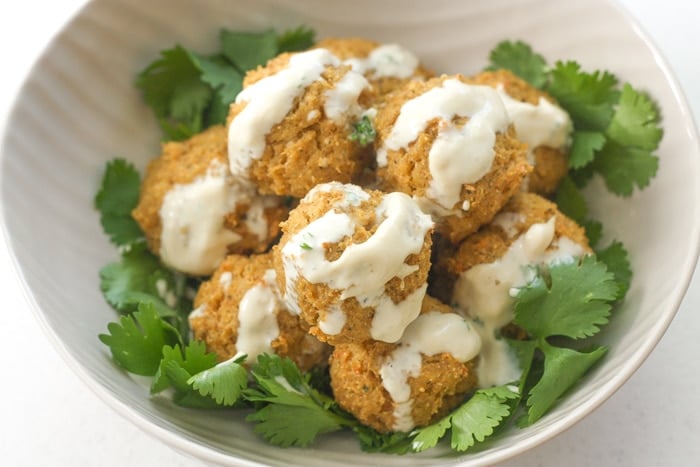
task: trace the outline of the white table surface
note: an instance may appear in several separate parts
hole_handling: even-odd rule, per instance
[[[32,315],[8,258],[4,240],[0,240],[0,278],[3,306],[0,317],[0,465],[7,466],[186,466],[203,466],[201,462],[182,455],[133,426],[96,397],[72,372],[52,348]],[[534,466],[700,466],[700,277],[698,273],[692,284],[676,318],[655,351],[631,380],[597,411],[563,434],[505,465]],[[86,0],[4,0],[0,5],[0,128],[4,123],[14,95],[40,51],[65,21],[83,4]],[[700,42],[700,2],[693,0],[622,0],[624,4],[654,39],[675,71],[696,116],[700,118],[700,58],[697,53]]]

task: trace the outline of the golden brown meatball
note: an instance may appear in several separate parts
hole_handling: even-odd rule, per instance
[[[526,147],[516,139],[501,100],[496,92],[484,86],[472,86],[468,79],[458,75],[437,77],[424,82],[412,82],[389,97],[384,107],[379,109],[376,119],[378,175],[382,189],[402,191],[420,199],[426,210],[432,213],[437,223],[437,230],[452,242],[457,243],[482,225],[488,223],[514,193],[518,191],[522,181],[532,168],[526,161]]]
[[[379,103],[388,94],[404,85],[410,80],[423,80],[433,77],[434,73],[420,64],[417,57],[406,49],[396,44],[381,44],[371,40],[360,38],[326,38],[317,43],[314,47],[327,49],[346,64],[350,64],[357,71],[363,74],[373,84],[378,100],[375,104]]]
[[[527,191],[548,195],[555,191],[561,179],[566,175],[568,168],[567,153],[572,126],[569,117],[549,94],[536,88],[507,70],[484,71],[471,79],[476,83],[499,88],[510,98],[504,101],[513,121],[518,139],[528,144],[528,158],[534,169],[524,184]],[[534,124],[532,120],[540,120],[540,124]]]
[[[131,214],[145,233],[150,249],[161,256],[165,263],[184,272],[195,274],[210,274],[227,253],[264,252],[279,233],[279,222],[286,217],[288,210],[281,198],[258,196],[254,189],[233,179],[228,172],[228,166],[225,128],[219,124],[183,142],[168,142],[163,144],[161,155],[149,163],[141,188],[139,203]],[[192,227],[187,224],[177,225],[178,220],[189,207],[199,211],[198,225],[209,220],[213,231],[208,237],[202,236],[201,243],[186,237]],[[216,198],[218,211],[206,211],[197,207],[197,203],[209,200],[212,193],[224,200]],[[165,232],[174,245],[171,254],[163,254],[164,221],[174,232]],[[188,249],[192,249],[189,260],[180,258]],[[220,249],[212,248],[212,242]],[[203,249],[195,251],[198,245]],[[203,219],[209,214],[209,219]]]
[[[302,197],[316,184],[333,181],[349,182],[361,172],[366,161],[366,150],[350,139],[352,127],[372,99],[372,88],[363,76],[340,64],[339,60],[325,50],[313,50],[303,53],[283,54],[271,60],[267,65],[248,72],[244,81],[244,88],[230,108],[228,119],[229,131],[229,154],[233,174],[254,181],[261,193]]]
[[[283,237],[274,250],[278,281],[288,303],[310,326],[310,332],[321,340],[335,345],[344,342],[360,342],[371,339],[393,342],[399,339],[403,330],[418,314],[427,285],[426,280],[430,264],[432,222],[409,197],[401,193],[384,194],[378,191],[366,191],[357,186],[332,183],[318,186],[305,197],[282,225]]]
[[[228,256],[210,279],[202,284],[195,299],[195,311],[190,315],[189,320],[194,337],[205,342],[209,351],[216,353],[220,360],[224,361],[239,353],[248,353],[247,363],[253,363],[259,353],[270,352],[292,359],[302,371],[326,364],[330,349],[306,332],[306,327],[297,316],[290,313],[285,307],[279,296],[270,253],[248,257],[236,255]]]
[[[463,401],[467,394],[476,388],[475,357],[479,350],[480,340],[468,322],[452,312],[449,307],[426,295],[420,317],[410,325],[402,339],[396,344],[369,342],[362,344],[343,344],[335,347],[330,362],[331,388],[338,404],[363,423],[381,432],[408,431],[417,426],[427,425],[444,416]]]
[[[515,242],[528,232],[531,227],[537,224],[544,225],[554,219],[551,241],[544,245],[543,257],[533,257],[531,264],[537,264],[547,259],[555,259],[557,250],[562,254],[573,252],[575,257],[592,252],[587,240],[584,229],[559,211],[555,204],[533,193],[518,193],[508,203],[492,222],[464,240],[455,251],[446,250],[437,254],[432,274],[439,278],[439,283],[434,283],[430,289],[445,301],[454,303],[452,290],[455,282],[460,275],[476,266],[495,263],[503,258]],[[552,254],[547,258],[547,251]]]

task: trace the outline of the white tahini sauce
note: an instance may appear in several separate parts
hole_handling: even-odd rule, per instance
[[[231,272],[229,271],[224,271],[219,277],[219,283],[224,291],[228,289],[232,281],[233,276]]]
[[[370,199],[369,193],[357,185],[351,184],[345,184],[338,182],[329,182],[316,185],[310,190],[307,193],[301,201],[303,203],[307,203],[311,202],[321,193],[340,192],[344,194],[344,198],[340,206],[359,206],[361,203]]]
[[[386,77],[405,78],[409,78],[414,74],[419,62],[418,58],[410,51],[397,44],[385,44],[379,46],[370,52],[367,58],[354,58],[346,60],[343,63],[351,65],[354,71],[364,74],[370,75],[374,78]]]
[[[204,316],[207,308],[205,304],[203,304],[191,311],[189,315],[188,314],[188,319],[191,324],[191,320],[199,318]]]
[[[322,332],[328,335],[336,335],[340,333],[347,320],[347,316],[338,304],[331,306],[326,312],[325,318],[317,324]]]
[[[535,266],[548,264],[553,261],[572,261],[586,252],[582,247],[564,236],[554,241],[556,217],[552,217],[549,221],[532,225],[512,243],[505,254],[493,263],[479,264],[460,274],[455,285],[453,303],[472,317],[478,323],[475,327],[482,336],[482,347],[478,369],[479,386],[486,387],[504,384],[518,379],[521,371],[515,358],[506,342],[497,338],[497,331],[513,320],[513,292],[533,279],[536,273]],[[516,223],[522,220],[516,215],[500,218],[500,224],[507,233],[510,229],[509,222]]]
[[[177,304],[178,299],[175,293],[169,288],[166,280],[161,278],[157,280],[155,284],[158,295],[169,307],[174,308]]]
[[[370,85],[366,78],[361,74],[350,69],[332,88],[324,93],[325,100],[324,105],[324,112],[328,118],[340,125],[344,124],[351,118],[357,118],[364,110],[360,105],[358,101],[359,97],[363,90],[369,88]]]
[[[247,354],[247,362],[254,362],[259,354],[272,352],[271,342],[279,336],[279,329],[277,321],[277,314],[282,307],[278,294],[276,282],[276,275],[274,269],[270,269],[265,272],[262,282],[255,285],[246,292],[239,303],[238,317],[239,323],[236,347],[238,354]]]
[[[258,196],[253,186],[231,176],[225,164],[218,160],[213,160],[205,175],[195,178],[190,184],[175,184],[165,196],[159,212],[162,228],[160,253],[164,263],[183,272],[199,275],[211,274],[225,257],[229,245],[240,240],[241,236],[225,228],[224,223],[225,216],[242,203],[249,207],[244,225],[263,242],[267,237],[268,223],[263,211],[279,202],[276,198]]]
[[[325,245],[338,242],[354,233],[356,220],[341,210],[351,205],[359,205],[362,199],[368,196],[365,192],[347,185],[340,185],[345,193],[344,200],[293,236],[281,250],[286,281],[285,293],[290,309],[299,312],[294,293],[296,279],[300,275],[313,284],[323,283],[333,289],[342,290],[341,299],[355,297],[362,307],[375,307],[375,313],[371,328],[372,338],[392,343],[399,339],[405,327],[418,315],[422,299],[425,292],[424,288],[397,305],[385,294],[385,284],[394,277],[404,278],[416,270],[418,266],[410,266],[404,262],[409,255],[418,253],[422,248],[426,234],[432,229],[433,223],[428,215],[422,213],[416,203],[407,195],[400,193],[386,194],[376,210],[376,218],[380,223],[373,235],[363,243],[349,245],[336,261],[328,261],[325,257]],[[328,184],[311,191],[305,199],[312,199],[318,191],[337,190],[338,184]],[[340,318],[334,316],[331,322],[323,325],[336,329]]]
[[[573,127],[569,115],[562,109],[541,96],[537,105],[517,100],[511,97],[506,93],[501,85],[496,89],[504,104],[510,121],[514,126],[519,140],[528,145],[527,161],[534,165],[534,149],[539,146],[546,146],[557,149],[562,149],[568,145]]]
[[[287,67],[275,74],[262,79],[242,90],[236,98],[236,103],[246,103],[245,107],[232,121],[228,130],[228,152],[231,172],[235,175],[245,177],[252,161],[261,157],[265,148],[265,138],[274,125],[280,122],[291,110],[295,98],[303,93],[307,86],[319,79],[327,65],[339,66],[340,60],[325,49],[315,49],[309,51],[295,54],[291,56]]]
[[[493,161],[496,133],[506,131],[508,120],[506,110],[496,90],[486,86],[465,84],[457,79],[447,79],[438,87],[434,88],[415,98],[404,103],[387,139],[377,153],[378,167],[387,166],[387,151],[405,148],[423,132],[431,120],[437,118],[441,120],[438,134],[429,152],[429,166],[431,181],[426,192],[427,197],[446,209],[453,209],[460,199],[463,184],[476,182],[490,170]],[[467,123],[459,128],[451,122],[456,117],[469,117]]]
[[[412,416],[412,406],[411,389],[408,382],[410,377],[417,377],[420,373],[422,365],[422,355],[430,356],[445,352],[450,354],[459,362],[466,362],[477,356],[481,347],[481,338],[470,323],[458,314],[432,311],[421,315],[407,327],[396,348],[383,363],[380,370],[383,385],[395,403],[393,431],[407,432],[415,426]]]
[[[178,270],[191,274],[204,275],[212,273],[226,255],[228,245],[240,240],[240,236],[224,227],[224,219],[227,213],[232,211],[241,198],[241,188],[230,179],[224,164],[215,159],[206,174],[197,178],[189,184],[175,185],[165,196],[159,212],[162,225],[160,254],[164,263]]]

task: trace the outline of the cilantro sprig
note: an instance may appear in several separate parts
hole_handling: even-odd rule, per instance
[[[131,212],[138,202],[141,181],[139,173],[132,164],[123,159],[118,158],[107,163],[102,179],[100,188],[94,200],[95,207],[100,213],[100,219],[103,229],[115,246],[127,246],[144,240],[140,227],[131,216]]]
[[[253,402],[264,403],[256,411],[245,419],[256,423],[255,432],[261,434],[269,443],[281,446],[307,446],[315,440],[318,435],[358,424],[353,418],[343,413],[332,398],[320,392],[311,386],[309,376],[303,375],[291,360],[274,355],[263,354],[258,357],[258,362],[250,371],[258,386],[247,390],[245,394],[246,399]]]
[[[349,137],[350,140],[356,142],[362,146],[366,146],[374,142],[376,135],[376,131],[373,124],[368,115],[363,115],[357,122],[353,124],[353,130]]]
[[[521,419],[521,426],[531,424],[541,418],[558,399],[579,380],[588,369],[606,353],[605,347],[596,347],[586,352],[552,344],[552,338],[565,337],[571,340],[579,340],[596,335],[602,325],[607,324],[613,304],[618,296],[618,287],[614,274],[607,270],[607,266],[593,256],[585,256],[580,261],[555,263],[550,265],[547,272],[542,271],[527,285],[519,289],[514,308],[514,322],[528,333],[531,339],[515,344],[524,370],[521,379],[521,387],[525,388],[532,373],[541,372],[541,376],[529,390],[526,397],[527,415]]]
[[[495,429],[512,413],[514,406],[513,402],[520,399],[518,388],[510,384],[496,387],[478,390],[462,405],[450,414],[434,424],[416,430],[412,433],[411,449],[416,452],[420,452],[436,446],[439,440],[445,436],[449,429],[451,433],[450,444],[453,450],[461,452],[469,449],[493,434]]]
[[[242,81],[246,71],[263,64],[281,52],[304,50],[314,43],[314,31],[303,26],[278,34],[272,29],[261,32],[241,32],[224,29],[220,31],[220,49],[215,53],[207,55],[196,53],[180,45],[162,51],[159,58],[152,62],[139,73],[135,85],[142,93],[144,100],[152,109],[164,134],[165,139],[174,140],[186,139],[208,127],[225,121],[229,106],[242,87]]]
[[[508,69],[534,86],[544,90],[553,96],[572,118],[574,130],[569,158],[572,179],[580,186],[585,185],[593,173],[601,175],[610,191],[621,196],[630,196],[636,188],[645,188],[658,170],[658,157],[654,155],[662,137],[659,110],[648,95],[626,83],[619,89],[617,77],[608,71],[585,72],[575,61],[557,61],[553,67],[549,67],[543,57],[522,42],[502,41],[491,52],[489,69],[502,68]]]

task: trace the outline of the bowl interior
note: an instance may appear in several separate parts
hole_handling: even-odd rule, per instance
[[[255,30],[309,25],[321,36],[363,36],[382,41],[398,42],[416,51],[429,67],[447,73],[473,73],[485,67],[489,50],[501,39],[524,39],[549,59],[575,59],[587,69],[605,68],[655,96],[663,111],[665,134],[659,153],[661,160],[658,175],[649,188],[627,200],[608,195],[599,180],[588,190],[593,216],[603,221],[608,239],[622,239],[630,251],[635,275],[627,300],[599,339],[611,348],[605,359],[547,416],[529,430],[514,430],[478,452],[457,456],[438,449],[410,458],[412,464],[490,463],[510,457],[562,431],[600,404],[633,373],[665,331],[685,291],[697,257],[700,234],[700,173],[697,137],[691,117],[673,77],[646,37],[618,7],[605,0],[562,2],[554,0],[499,0],[486,3],[443,0],[432,2],[369,1],[331,2],[320,0],[168,1],[94,0],[67,26],[37,63],[21,93],[7,126],[0,175],[3,214],[9,242],[34,308],[60,351],[93,389],[132,420],[177,447],[214,462],[241,464],[241,459],[274,464],[327,465],[333,462],[384,465],[404,465],[407,458],[361,453],[354,439],[343,435],[331,435],[307,450],[273,448],[258,438],[240,414],[232,412],[198,412],[175,407],[165,399],[149,397],[146,384],[117,369],[97,337],[116,316],[99,293],[97,270],[117,255],[102,232],[92,202],[105,161],[118,156],[129,159],[142,169],[148,160],[158,154],[159,131],[133,86],[134,75],[160,51],[177,42],[200,52],[214,49],[219,27]]]

